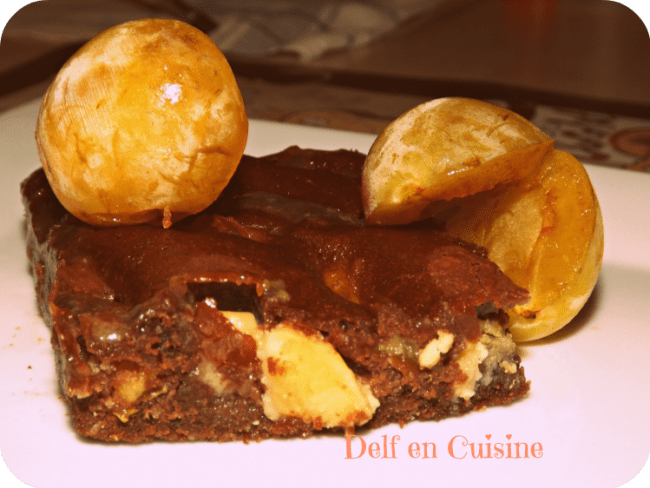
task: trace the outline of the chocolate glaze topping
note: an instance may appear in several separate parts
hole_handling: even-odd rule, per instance
[[[67,272],[82,270],[76,279],[62,283],[74,283],[76,293],[133,307],[150,299],[164,289],[191,283],[228,283],[256,289],[259,318],[270,325],[286,319],[315,324],[323,331],[334,336],[341,322],[389,339],[395,332],[422,344],[432,339],[441,326],[474,341],[479,335],[475,308],[491,302],[497,308],[507,308],[527,300],[527,293],[511,283],[486,257],[484,249],[447,237],[433,223],[399,227],[371,227],[361,225],[362,210],[359,195],[361,154],[347,151],[329,152],[292,149],[264,158],[245,157],[228,189],[216,203],[198,216],[191,217],[167,230],[147,225],[106,228],[98,228],[82,223],[60,208],[40,170],[24,183],[23,191],[28,201],[35,201],[37,192],[50,210],[38,232],[41,243],[47,239],[58,260],[65,260]],[[283,300],[268,291],[268,283],[282,283]],[[337,206],[335,195],[344,195]],[[282,200],[288,210],[282,211]]]

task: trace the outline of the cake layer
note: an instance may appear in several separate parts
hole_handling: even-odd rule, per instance
[[[347,430],[459,415],[489,405],[508,403],[526,394],[528,387],[514,345],[507,332],[507,316],[503,310],[526,301],[528,296],[487,259],[484,249],[447,237],[433,221],[402,227],[373,227],[364,225],[360,196],[360,172],[364,156],[357,152],[292,149],[262,158],[244,157],[229,186],[213,206],[166,229],[146,225],[106,228],[92,227],[71,216],[56,200],[41,169],[34,173],[21,185],[26,211],[27,242],[42,316],[51,327],[59,381],[76,430],[82,435],[109,441],[192,440],[257,440],[280,437],[306,437],[325,429]]]

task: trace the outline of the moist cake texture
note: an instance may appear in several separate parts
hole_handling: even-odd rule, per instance
[[[484,249],[446,236],[433,221],[398,227],[364,226],[359,180],[365,155],[350,151],[318,151],[293,148],[262,158],[244,157],[228,187],[211,207],[166,229],[145,225],[107,228],[91,227],[72,216],[56,200],[42,170],[35,171],[20,186],[26,210],[27,245],[41,313],[50,328],[61,390],[78,434],[107,441],[195,440],[248,441],[285,437],[308,437],[321,430],[348,431],[416,420],[438,420],[492,405],[507,404],[525,395],[529,387],[508,330],[505,309],[526,302],[529,293],[515,285],[488,259]]]

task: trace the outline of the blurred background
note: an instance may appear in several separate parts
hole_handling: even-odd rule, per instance
[[[0,113],[41,97],[61,65],[86,41],[108,27],[129,20],[146,17],[166,17],[184,20],[206,32],[226,54],[239,83],[249,117],[378,134],[387,123],[417,104],[437,97],[460,96],[484,99],[508,107],[536,123],[556,141],[556,146],[571,152],[586,163],[650,172],[650,36],[639,16],[619,3],[602,0],[101,0],[45,0],[26,5],[7,24],[0,43]]]

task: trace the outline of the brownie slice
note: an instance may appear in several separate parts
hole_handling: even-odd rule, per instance
[[[399,227],[364,226],[360,194],[360,176],[364,155],[350,151],[317,151],[294,148],[263,158],[244,157],[229,186],[211,207],[166,229],[146,225],[106,228],[93,227],[74,218],[58,203],[41,169],[33,173],[20,186],[26,210],[27,244],[40,310],[51,331],[60,385],[76,430],[82,435],[108,441],[194,440],[245,441],[284,437],[308,437],[319,431],[375,428],[389,423],[457,416],[485,406],[509,403],[525,395],[529,388],[507,328],[507,309],[528,300],[527,292],[513,284],[487,257],[484,249],[446,236],[434,221]]]

